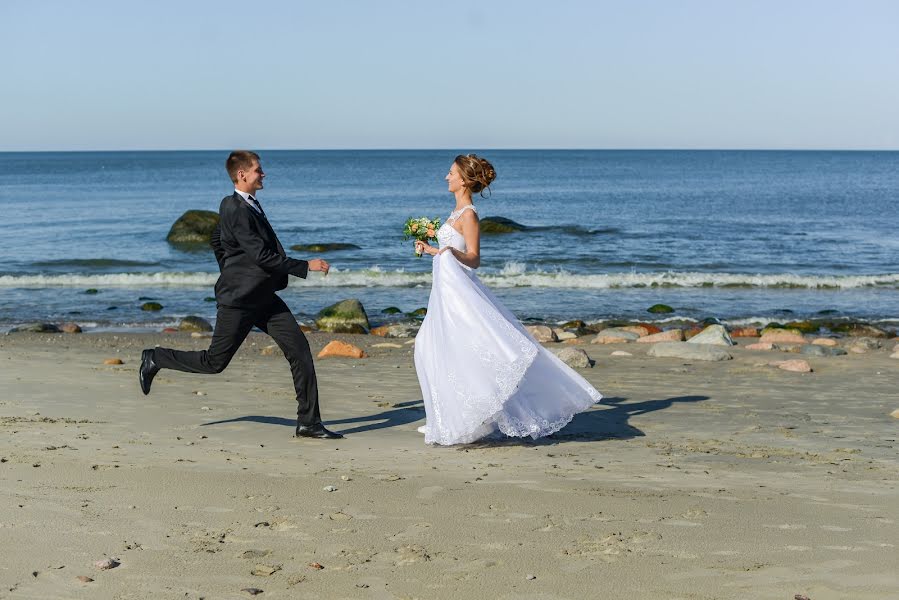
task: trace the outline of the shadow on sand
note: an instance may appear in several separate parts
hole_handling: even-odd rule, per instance
[[[551,436],[535,440],[493,436],[481,441],[461,446],[465,448],[516,445],[549,445],[572,441],[600,441],[612,439],[629,439],[646,435],[628,422],[631,417],[669,408],[675,403],[690,403],[708,400],[709,396],[680,396],[663,399],[631,403],[626,403],[626,398],[616,397],[606,397],[594,408],[578,415],[562,430]],[[423,420],[424,408],[421,400],[393,404],[392,409],[366,416],[325,421],[325,425],[338,430],[337,426],[356,425],[338,431],[343,434],[352,434],[394,427]],[[248,422],[295,427],[295,419],[255,415],[248,415],[231,419],[202,423],[203,426],[242,422]]]
[[[643,432],[629,423],[629,417],[666,409],[677,403],[689,403],[709,400],[709,396],[680,396],[665,399],[651,400],[625,404],[626,398],[616,397],[604,397],[600,403],[586,412],[575,415],[571,422],[560,431],[550,436],[534,440],[530,438],[512,438],[501,436],[492,436],[470,444],[458,446],[460,449],[483,448],[495,446],[526,445],[551,445],[574,441],[601,441],[613,439],[627,439],[646,436]]]
[[[334,419],[323,421],[326,426],[345,435],[394,427],[423,420],[425,414],[422,400],[392,404],[392,409],[375,414],[359,417],[343,419]],[[241,422],[250,422],[296,427],[296,420],[279,417],[250,415],[229,419],[205,423],[201,424],[205,426]],[[334,426],[354,425],[361,424],[357,426],[343,429]]]

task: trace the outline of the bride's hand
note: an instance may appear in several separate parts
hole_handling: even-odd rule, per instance
[[[433,256],[437,254],[439,250],[430,245],[425,242],[416,239],[415,243],[415,251],[420,254],[425,253]]]

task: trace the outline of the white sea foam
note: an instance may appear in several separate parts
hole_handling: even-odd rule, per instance
[[[527,270],[525,263],[509,262],[498,272],[478,272],[485,285],[496,288],[619,289],[664,287],[681,288],[751,288],[850,289],[872,287],[899,289],[899,273],[876,275],[803,275],[787,273],[767,274],[712,273],[694,272],[643,272],[580,274],[562,271]],[[0,288],[95,287],[211,287],[218,277],[218,273],[190,272],[161,272],[157,273],[0,275]],[[430,285],[431,275],[427,272],[408,272],[403,269],[388,270],[376,266],[363,270],[343,270],[333,269],[327,277],[314,272],[305,280],[291,278],[291,285],[301,287],[417,287]]]

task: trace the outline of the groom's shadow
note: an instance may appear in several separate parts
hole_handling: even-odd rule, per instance
[[[670,398],[631,403],[625,403],[626,398],[618,397],[605,397],[592,409],[576,415],[569,424],[555,434],[534,440],[530,438],[491,437],[483,440],[462,446],[462,448],[475,448],[510,445],[550,445],[574,441],[601,441],[615,439],[628,439],[645,436],[644,432],[629,423],[630,417],[669,408],[676,403],[689,403],[709,400],[709,396],[681,396]]]
[[[627,398],[615,397],[605,397],[595,408],[576,415],[568,425],[553,435],[535,440],[528,438],[510,438],[499,435],[459,447],[472,448],[509,445],[548,445],[574,441],[601,441],[613,439],[629,439],[646,435],[628,422],[631,417],[669,408],[676,403],[690,403],[708,400],[709,396],[680,396],[670,398],[631,403],[626,403]],[[423,420],[425,414],[422,400],[394,403],[390,409],[375,414],[343,419],[333,419],[324,422],[330,427],[337,425],[357,425],[338,431],[343,434],[353,434],[399,426]],[[248,415],[234,418],[204,423],[201,426],[206,426],[240,422],[250,422],[295,427],[295,419],[256,415]]]
[[[341,429],[337,432],[346,435],[399,426],[423,420],[425,414],[422,400],[392,404],[392,410],[386,410],[376,414],[344,419],[332,419],[323,422],[327,426],[360,424],[348,429]],[[296,420],[279,417],[256,415],[247,415],[240,417],[204,423],[200,425],[206,426],[240,422],[250,422],[296,427]]]

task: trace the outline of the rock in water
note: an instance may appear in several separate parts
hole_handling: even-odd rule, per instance
[[[332,357],[365,358],[367,355],[363,350],[351,344],[337,340],[329,342],[317,355],[319,358]]]
[[[877,327],[863,323],[852,322],[835,325],[831,330],[837,333],[842,333],[854,337],[885,338],[891,337],[887,332]]]
[[[527,227],[510,219],[494,216],[488,216],[479,220],[479,226],[481,234],[488,234],[509,233],[523,231],[527,229]]]
[[[206,244],[210,242],[212,233],[219,221],[219,214],[213,211],[197,210],[188,210],[173,224],[166,238],[170,243],[199,244]]]
[[[146,311],[159,311],[163,309],[163,307],[160,303],[154,302],[146,302],[141,305],[141,310]]]
[[[209,332],[213,331],[213,328],[207,320],[197,316],[186,316],[180,321],[178,328],[181,331],[188,331]]]
[[[82,328],[75,323],[67,322],[59,326],[60,331],[67,333],[71,333],[73,334],[78,333],[82,333]]]
[[[719,346],[733,346],[735,344],[723,326],[718,324],[708,326],[699,333],[691,337],[687,343],[703,344],[707,344]]]
[[[728,352],[718,346],[703,344],[693,344],[685,342],[660,342],[652,345],[646,355],[657,357],[668,357],[685,359],[689,360],[714,361],[730,360],[732,357]]]
[[[662,304],[655,304],[647,309],[648,312],[656,314],[664,314],[673,313],[674,309],[668,305]]]
[[[568,347],[570,348],[565,348],[558,353],[558,358],[567,365],[574,368],[589,368],[593,366],[594,362],[582,349]]]
[[[358,299],[347,299],[332,305],[321,310],[316,317],[315,323],[319,330],[336,333],[367,333],[370,328],[369,320],[363,306]]]

